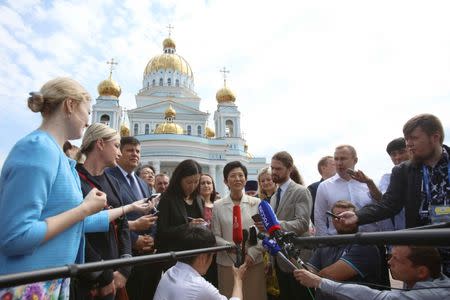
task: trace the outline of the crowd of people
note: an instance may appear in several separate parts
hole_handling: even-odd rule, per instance
[[[151,163],[141,164],[140,141],[134,137],[121,137],[117,131],[101,123],[88,124],[91,104],[89,95],[79,83],[69,78],[56,78],[44,84],[40,91],[29,93],[28,106],[34,112],[40,112],[43,120],[39,128],[17,142],[5,160],[0,179],[0,275],[36,270],[76,263],[92,262],[223,245],[233,245],[234,211],[239,210],[242,227],[267,234],[264,224],[256,216],[261,202],[269,203],[278,219],[281,230],[301,237],[397,230],[450,221],[450,148],[443,144],[444,130],[440,121],[435,115],[421,114],[409,119],[403,127],[403,137],[389,142],[386,149],[395,167],[377,182],[356,167],[358,157],[356,149],[350,145],[337,145],[333,156],[327,155],[320,159],[317,166],[321,179],[307,187],[291,155],[285,151],[274,153],[269,166],[260,170],[256,181],[249,181],[247,168],[243,162],[233,161],[223,166],[223,176],[228,192],[223,195],[217,193],[213,176],[202,172],[201,164],[191,159],[180,162],[171,174],[157,174]],[[272,258],[259,242],[246,242],[241,265],[236,265],[239,250],[208,253],[169,262],[113,268],[81,275],[75,278],[65,278],[0,289],[0,299],[281,299],[450,299],[450,248],[399,246],[350,245],[302,249],[300,256],[308,268],[293,271],[280,257]],[[403,281],[405,289],[390,291],[389,270],[393,278]],[[81,147],[76,147],[67,141],[82,138]]]

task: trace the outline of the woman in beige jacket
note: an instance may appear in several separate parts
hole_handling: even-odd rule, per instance
[[[233,207],[236,205],[240,206],[242,223],[242,228],[247,229],[254,224],[251,216],[258,213],[258,206],[261,201],[257,198],[245,195],[243,191],[247,180],[247,168],[238,161],[234,161],[227,164],[223,169],[224,181],[230,190],[230,194],[219,200],[215,201],[213,211],[212,229],[216,237],[216,241],[218,245],[233,244]],[[246,247],[246,254],[244,260],[248,267],[243,284],[243,289],[244,299],[267,299],[264,269],[262,258],[263,249],[260,244],[256,246]],[[224,252],[218,252],[217,256],[218,272],[219,290],[221,294],[231,298],[233,286],[233,273],[232,266],[237,257],[234,253]]]

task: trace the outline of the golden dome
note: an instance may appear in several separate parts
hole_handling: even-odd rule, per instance
[[[223,88],[216,92],[216,98],[217,102],[221,103],[224,102],[233,102],[235,101],[235,97],[232,91],[226,87]]]
[[[130,135],[130,131],[128,127],[123,124],[122,124],[120,128],[120,133],[121,137],[131,136]]]
[[[180,55],[176,54],[174,50],[169,50],[169,48],[175,49],[175,44],[173,40],[168,38],[163,41],[164,53],[156,56],[151,59],[148,63],[144,71],[144,76],[163,69],[163,70],[170,69],[193,78],[193,73],[191,68],[188,62]]]
[[[174,118],[176,116],[176,112],[173,108],[172,105],[168,105],[170,106],[166,109],[165,114],[165,118]]]
[[[159,124],[156,128],[154,132],[156,134],[184,134],[184,132],[183,128],[179,125],[175,123],[167,122],[166,122],[162,124]]]
[[[98,85],[97,89],[100,96],[112,96],[119,97],[121,93],[121,89],[119,85],[113,80],[110,78],[105,80],[104,80]]]
[[[175,42],[170,38],[166,38],[163,42],[163,45],[164,49],[167,48],[176,48]]]
[[[206,127],[206,131],[205,133],[206,137],[210,138],[214,138],[215,136],[215,134],[214,130],[209,127]]]

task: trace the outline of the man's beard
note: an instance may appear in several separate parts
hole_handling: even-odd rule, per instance
[[[273,182],[279,184],[277,183],[282,183],[286,181],[288,178],[287,176],[283,177],[275,176],[276,177],[272,176],[272,180]]]

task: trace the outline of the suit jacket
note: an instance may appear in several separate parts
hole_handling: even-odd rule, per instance
[[[124,205],[130,204],[138,200],[134,195],[130,186],[127,178],[123,174],[118,166],[113,168],[106,169],[106,173],[111,175],[118,180],[120,188],[121,196]],[[140,178],[135,176],[137,180],[137,184],[138,184],[144,197],[150,197],[151,193],[147,184],[147,183]],[[137,239],[139,234],[144,234],[142,233],[151,234],[151,229],[144,232],[140,232],[130,231],[131,240],[133,245],[134,245]],[[142,214],[135,212],[131,212],[127,214],[127,220],[135,220],[142,216]]]
[[[275,212],[276,200],[276,193],[271,197],[270,204],[274,210],[281,226],[282,230],[293,232],[299,236],[309,236],[309,230],[310,218],[312,207],[312,199],[309,190],[305,187],[295,183],[294,181],[291,181],[279,202],[278,208]],[[289,268],[286,268],[282,262],[277,258],[278,265],[282,271],[289,272]]]
[[[221,245],[234,244],[233,239],[233,208],[234,204],[229,194],[226,197],[214,202],[212,224],[212,230],[216,237],[216,242],[220,247]],[[255,223],[250,217],[258,213],[258,206],[261,200],[244,194],[241,200],[240,206],[241,210],[242,229],[247,229]],[[232,266],[233,262],[236,258],[236,255],[231,253],[226,253],[225,251],[217,252],[217,263],[224,266]],[[262,255],[263,249],[260,245],[247,247],[247,253],[254,261],[256,264],[262,262]]]
[[[156,246],[159,252],[163,252],[172,251],[179,246],[177,243],[177,238],[179,233],[183,226],[187,226],[189,222],[185,204],[183,198],[173,196],[165,191],[162,195],[158,205],[159,215],[157,223]],[[201,199],[195,196],[194,200],[200,211],[200,217],[203,217],[203,205]]]

